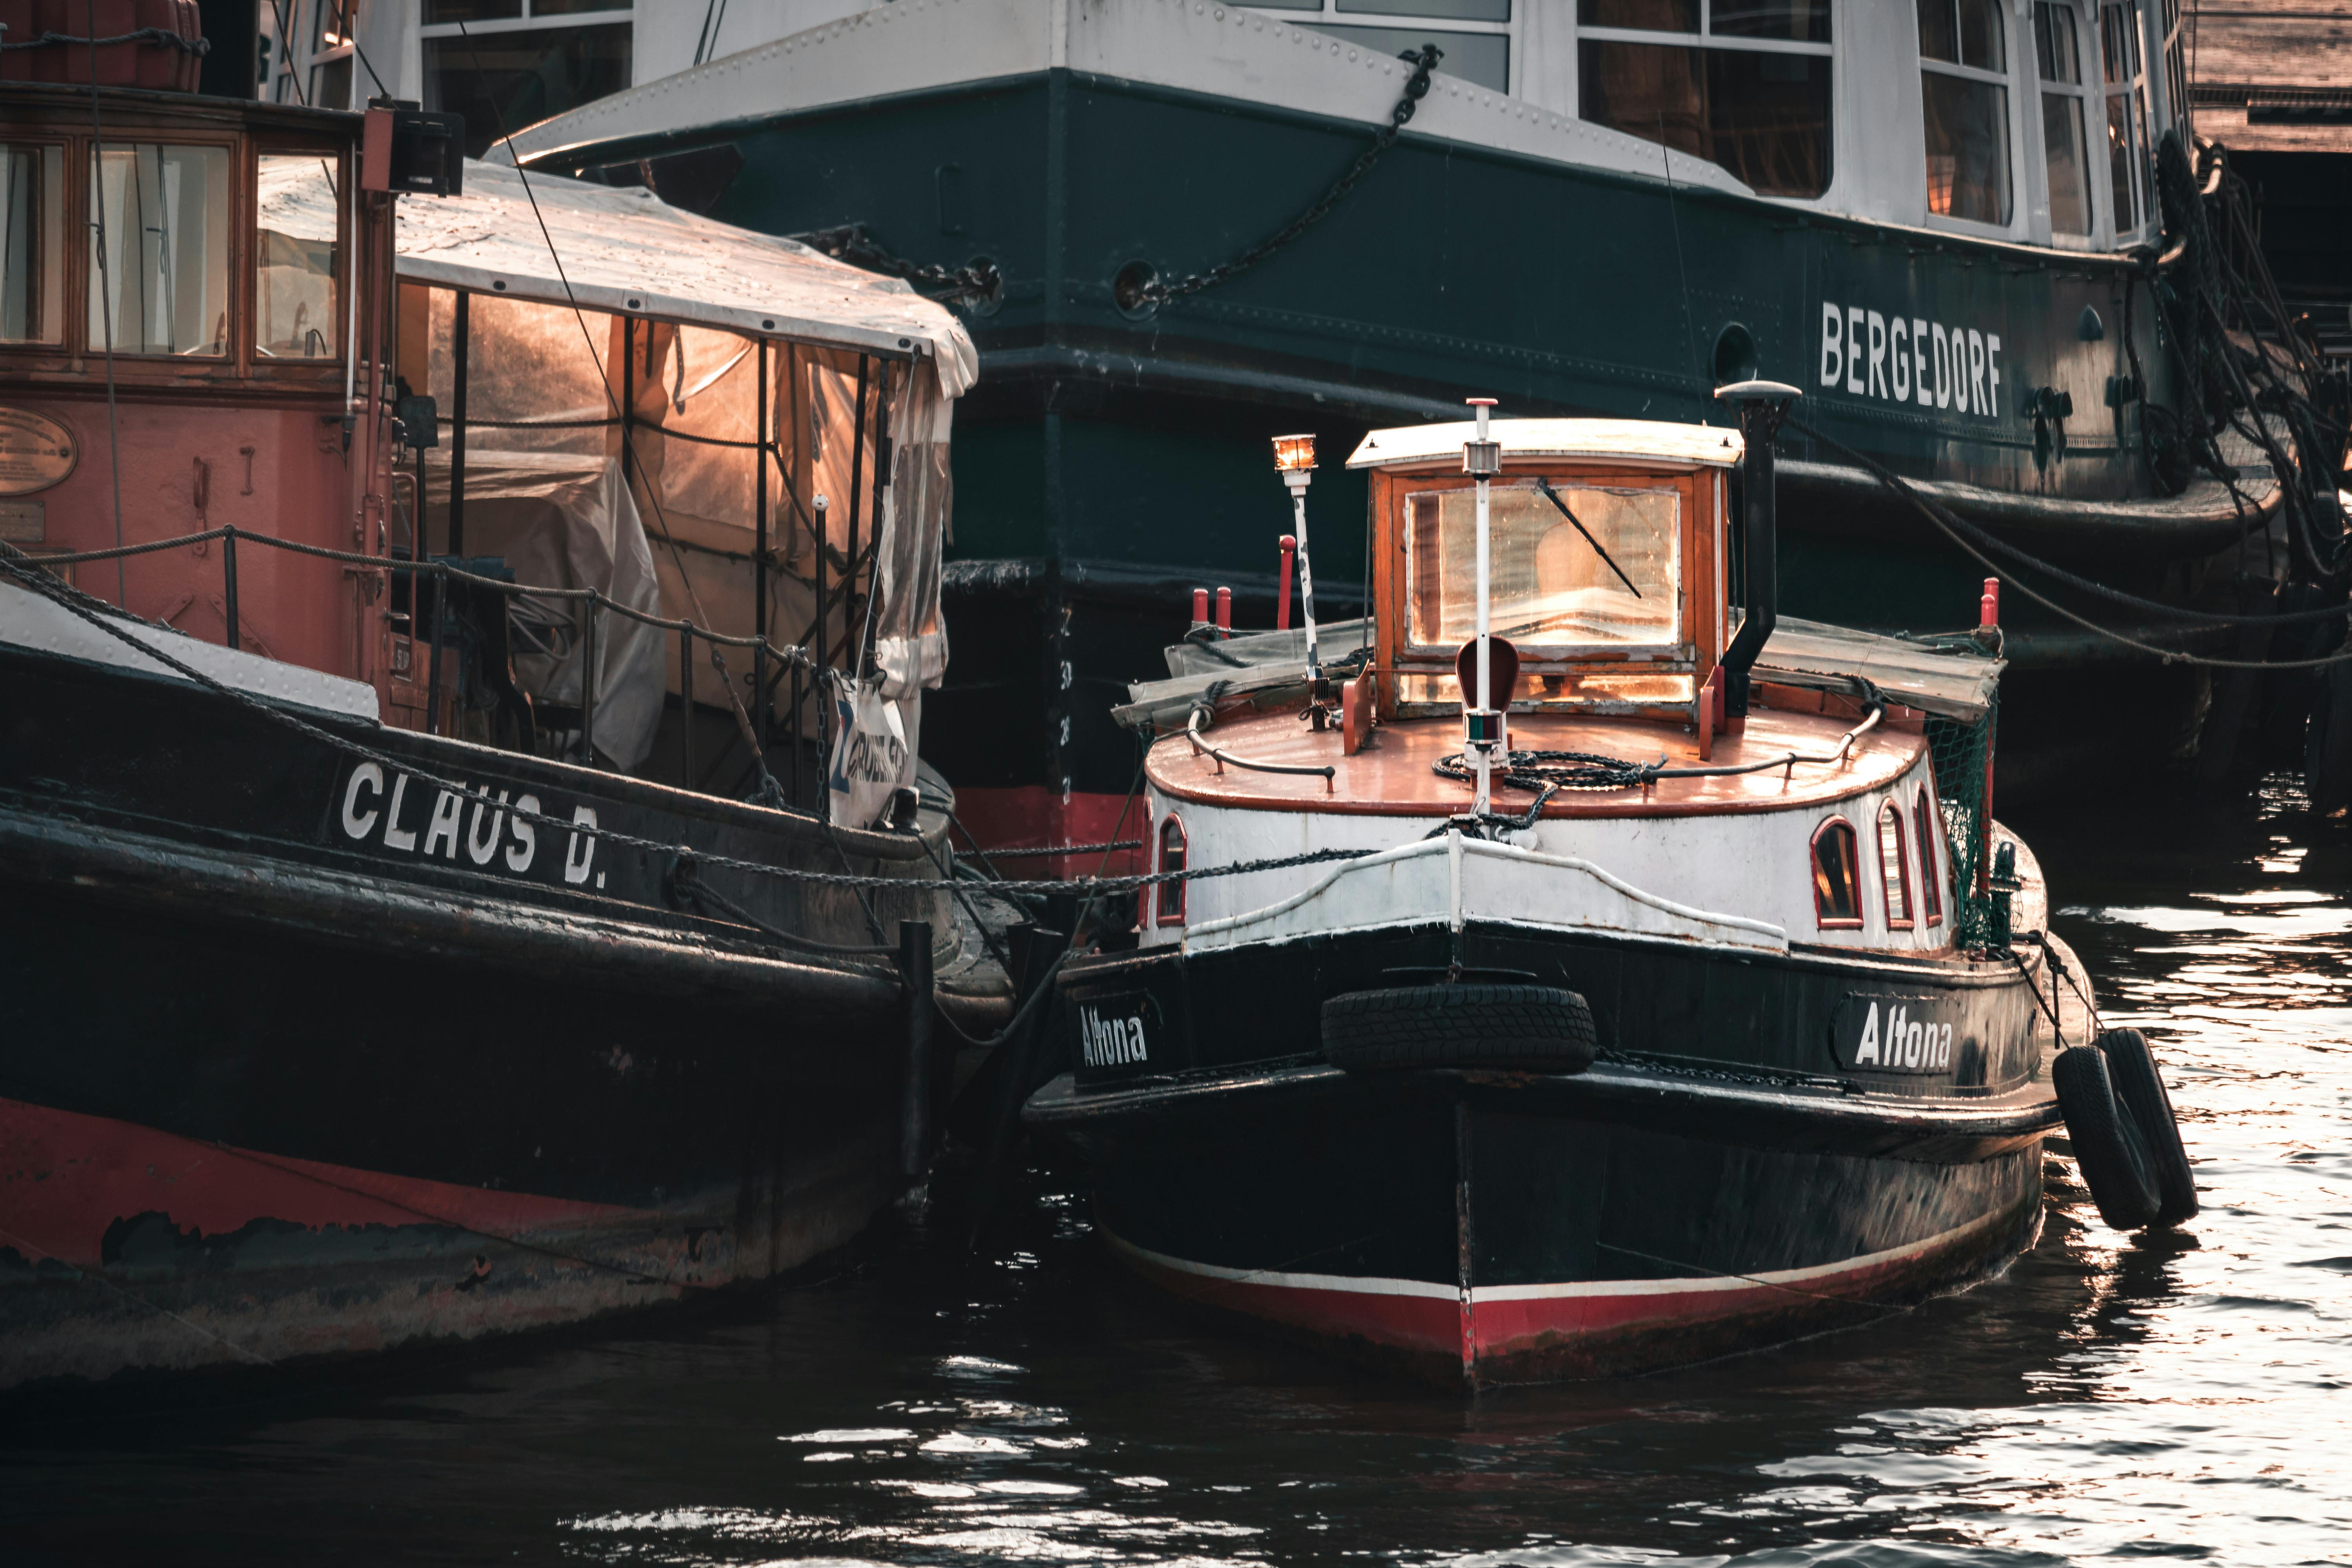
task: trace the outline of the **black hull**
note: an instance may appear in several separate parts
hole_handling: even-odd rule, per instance
[[[0,979],[12,1001],[0,1068],[0,1385],[379,1349],[574,1321],[775,1275],[850,1239],[900,1187],[908,1004],[887,961],[793,953],[744,928],[678,910],[663,895],[668,859],[601,844],[577,888],[562,880],[565,845],[539,845],[555,876],[515,875],[503,851],[479,870],[462,842],[433,863],[344,833],[352,755],[183,684],[0,649],[9,709],[0,727]],[[404,767],[593,810],[607,828],[781,865],[844,866],[814,823],[547,762],[352,723],[341,732]],[[845,921],[805,884],[744,876],[716,884],[767,923],[842,943],[870,941],[852,903]],[[883,920],[933,919],[951,996],[974,1026],[1004,1005],[983,983],[954,975],[954,929],[925,892],[877,892]],[[844,833],[846,864],[861,873],[929,875],[928,844]]]
[[[2040,1225],[2041,1143],[2058,1114],[2037,1067],[2025,981],[1970,965],[1732,958],[1668,945],[1472,931],[1474,961],[1580,985],[1600,1023],[1604,1062],[1576,1077],[1482,1070],[1347,1073],[1304,1054],[1269,1060],[1271,1045],[1312,1051],[1320,999],[1412,970],[1441,932],[1181,959],[1167,956],[1074,963],[1068,976],[1073,1016],[1116,1005],[1155,1022],[1170,1058],[1108,1068],[1083,1064],[1030,1101],[1029,1123],[1076,1146],[1094,1163],[1097,1220],[1123,1259],[1185,1299],[1245,1314],[1361,1358],[1467,1385],[1634,1373],[1868,1321],[1995,1270],[2032,1241]],[[1831,1030],[1844,995],[1882,991],[1894,987],[1958,1022],[1951,1065],[1940,1071],[1880,1072],[1842,1063]],[[1741,1024],[1695,1037],[1657,1026],[1683,1006]]]

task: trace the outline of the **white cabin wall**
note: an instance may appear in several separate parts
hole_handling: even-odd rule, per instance
[[[1927,194],[1916,8],[1906,0],[1840,0],[1832,13],[1836,167],[1830,190],[1821,201],[1801,205],[1916,226],[1926,223]]]
[[[891,0],[723,0],[719,36],[707,58],[719,58],[886,4]],[[633,70],[634,84],[644,84],[691,68],[711,0],[635,0]]]

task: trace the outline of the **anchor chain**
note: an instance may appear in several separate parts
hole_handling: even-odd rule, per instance
[[[1318,198],[1279,231],[1225,263],[1170,284],[1153,278],[1132,291],[1133,307],[1154,307],[1213,288],[1268,259],[1323,219],[1369,174],[1414,115],[1418,102],[1430,91],[1430,77],[1444,52],[1431,42],[1417,49],[1401,51],[1398,58],[1414,67],[1402,95],[1371,143]]]
[[[920,289],[940,289],[934,298],[950,301],[967,299],[991,302],[1001,296],[1003,275],[992,262],[982,259],[960,268],[918,263],[898,256],[870,237],[863,222],[790,237],[833,258],[905,280]]]

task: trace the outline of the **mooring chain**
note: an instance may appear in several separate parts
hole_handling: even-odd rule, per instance
[[[1413,67],[1402,95],[1372,142],[1318,199],[1276,233],[1223,264],[1169,284],[1154,278],[1135,291],[1139,303],[1155,307],[1213,288],[1269,258],[1322,220],[1363,179],[1395,142],[1430,89],[1432,74],[1444,52],[1432,42],[1417,49],[1402,51],[1398,58]]]
[[[833,258],[908,281],[920,289],[940,289],[933,297],[950,301],[964,299],[996,300],[1003,286],[1003,276],[993,262],[983,259],[961,267],[919,263],[898,257],[870,237],[863,222],[790,237]]]

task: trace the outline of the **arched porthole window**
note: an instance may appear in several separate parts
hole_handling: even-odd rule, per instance
[[[1186,868],[1187,842],[1185,831],[1178,817],[1171,814],[1163,819],[1159,833],[1157,870],[1163,873],[1182,871]],[[1181,926],[1185,922],[1186,883],[1179,879],[1158,884],[1157,923],[1162,926]]]
[[[1914,924],[1906,843],[1905,815],[1899,802],[1890,799],[1882,805],[1877,821],[1877,841],[1887,925],[1890,930],[1910,930]]]
[[[1862,926],[1856,833],[1852,824],[1843,817],[1832,817],[1820,826],[1811,841],[1812,876],[1819,927],[1824,929],[1851,929]]]
[[[1916,793],[1914,811],[1920,864],[1923,912],[1926,925],[1932,929],[1943,922],[1943,868],[1938,849],[1940,837],[1936,831],[1936,812],[1930,790],[1923,784]]]

